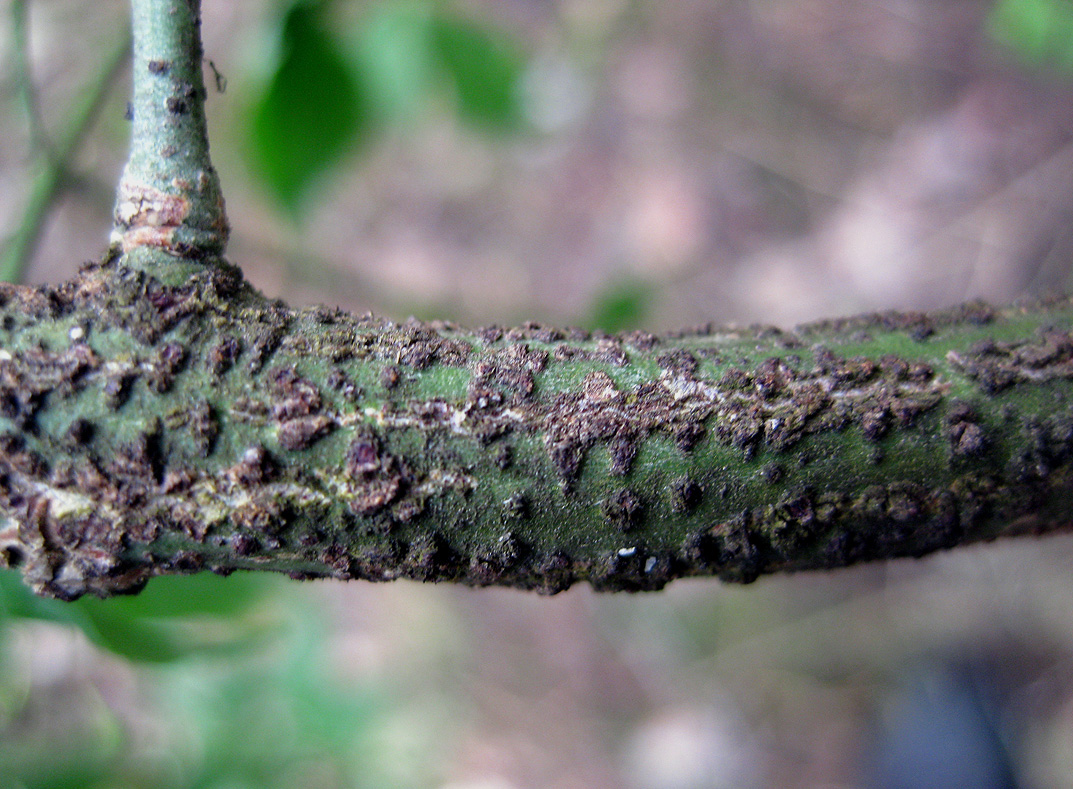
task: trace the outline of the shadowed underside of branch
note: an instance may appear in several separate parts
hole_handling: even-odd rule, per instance
[[[553,593],[583,580],[602,590],[656,590],[676,577],[704,575],[749,582],[762,573],[823,568],[930,551],[999,536],[1067,529],[1073,481],[1073,302],[1063,300],[999,310],[977,303],[934,314],[885,314],[817,324],[795,330],[710,328],[661,337],[640,333],[609,337],[536,326],[468,331],[447,324],[395,323],[318,308],[297,312],[259,295],[227,264],[174,263],[173,285],[112,257],[57,288],[4,286],[0,298],[0,563],[19,568],[36,591],[63,598],[133,592],[157,573],[265,569],[306,577],[425,580],[508,585]]]

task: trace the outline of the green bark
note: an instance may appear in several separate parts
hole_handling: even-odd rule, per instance
[[[1068,299],[998,310],[978,303],[935,314],[884,314],[808,326],[796,330],[711,328],[661,337],[640,333],[612,337],[536,326],[468,331],[446,324],[401,324],[322,309],[295,311],[255,293],[222,257],[228,229],[204,125],[197,1],[134,0],[135,86],[133,152],[120,184],[114,246],[107,259],[57,287],[0,286],[0,565],[19,567],[35,591],[67,599],[136,591],[154,574],[268,569],[303,577],[444,580],[558,591],[580,580],[604,590],[656,590],[674,578],[701,574],[748,582],[767,572],[824,568],[931,551],[976,540],[1068,528],[1073,473],[1073,303]]]
[[[774,328],[710,329],[663,337],[639,333],[615,337],[537,327],[467,331],[446,324],[394,323],[320,308],[295,312],[252,291],[233,267],[210,264],[180,285],[170,285],[117,259],[87,267],[77,279],[55,288],[4,287],[0,299],[0,556],[40,592],[65,598],[137,590],[152,574],[263,568],[303,577],[446,580],[557,591],[583,579],[604,590],[656,590],[675,577],[703,574],[747,582],[766,572],[836,567],[858,561],[916,554],[978,540],[1067,527],[1073,480],[1073,302],[1065,300],[998,310],[977,303],[937,314],[885,314],[780,331]]]

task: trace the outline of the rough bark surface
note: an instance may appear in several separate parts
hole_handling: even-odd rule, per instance
[[[169,282],[127,265],[118,253],[58,287],[0,289],[0,563],[19,568],[36,591],[63,598],[131,592],[159,573],[264,569],[305,577],[424,580],[507,585],[554,593],[582,580],[601,590],[651,590],[681,576],[710,575],[745,582],[767,572],[837,567],[859,561],[911,555],[999,536],[1068,528],[1073,478],[1073,302],[1062,300],[1001,309],[974,303],[936,314],[882,314],[783,330],[704,327],[672,336],[590,334],[531,325],[466,331],[448,324],[396,323],[319,308],[297,312],[257,294],[228,265],[174,262]]]
[[[133,0],[134,84],[132,155],[119,187],[113,252],[57,287],[0,286],[0,565],[19,567],[35,591],[66,599],[137,591],[153,574],[262,568],[308,577],[420,580],[509,585],[552,593],[584,580],[601,590],[651,590],[681,576],[708,575],[748,582],[767,572],[837,567],[859,561],[911,555],[998,536],[1069,528],[1073,474],[1073,302],[1065,299],[999,310],[978,303],[935,314],[883,314],[798,328],[704,328],[671,336],[590,334],[531,325],[467,331],[448,324],[396,323],[324,309],[296,311],[259,295],[222,259],[228,231],[219,184],[208,155],[197,0]]]

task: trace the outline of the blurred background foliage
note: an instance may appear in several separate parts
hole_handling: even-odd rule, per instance
[[[664,3],[627,0],[204,0],[210,126],[234,226],[231,257],[268,294],[389,314],[455,318],[473,324],[537,319],[606,329],[671,328],[712,320],[791,322],[861,309],[927,308],[978,295],[999,300],[1049,292],[1068,280],[1073,249],[1073,12],[1067,0],[731,0]],[[139,597],[65,604],[31,597],[13,572],[0,573],[0,785],[16,787],[603,787],[607,788],[1073,786],[1073,541],[1011,543],[820,576],[766,579],[746,589],[684,581],[657,595],[609,598],[578,588],[548,600],[495,589],[292,582],[246,574],[155,579]],[[113,185],[125,155],[127,76],[112,65],[125,40],[126,0],[5,0],[0,21],[0,228],[27,281],[59,280],[99,253],[107,234]]]
[[[377,127],[409,119],[438,94],[448,94],[453,111],[464,121],[490,130],[506,131],[517,128],[521,118],[521,84],[525,63],[519,46],[508,33],[466,19],[433,2],[385,3],[370,9],[356,23],[341,27],[331,24],[331,2],[297,2],[284,9],[279,29],[276,59],[262,92],[255,99],[249,149],[255,169],[282,205],[298,213],[304,200],[316,198],[312,187],[317,179],[336,170],[344,156],[374,141]]]
[[[1031,65],[1048,67],[1066,76],[1073,71],[1073,5],[1059,0],[999,0],[989,18],[989,29],[994,38]]]

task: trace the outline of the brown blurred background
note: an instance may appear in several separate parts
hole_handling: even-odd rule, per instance
[[[469,324],[522,322],[587,323],[601,300],[626,285],[643,294],[645,328],[667,329],[714,320],[791,324],[837,313],[941,306],[974,297],[1003,301],[1065,288],[1073,252],[1073,74],[1026,63],[987,34],[994,2],[907,0],[475,0],[448,5],[516,36],[528,58],[525,133],[496,136],[474,131],[434,101],[408,124],[390,128],[323,183],[323,193],[300,224],[280,212],[255,179],[243,150],[250,104],[263,74],[278,3],[259,0],[203,0],[206,55],[229,80],[226,93],[209,97],[210,126],[234,230],[229,255],[263,291],[301,305],[319,302],[394,316],[447,317]],[[744,589],[691,580],[649,596],[603,598],[582,587],[553,598],[440,587],[312,584],[292,592],[302,605],[324,613],[325,683],[379,688],[391,703],[377,735],[385,785],[488,789],[559,788],[694,789],[724,787],[1073,786],[1073,539],[995,545],[831,574],[767,579]],[[7,640],[11,678],[41,699],[89,693],[138,749],[167,750],[170,707],[152,692],[153,679],[92,648],[74,631],[23,623]],[[110,223],[111,189],[125,158],[128,75],[122,73],[79,153],[76,174],[53,209],[25,276],[27,282],[62,280],[104,248]],[[30,53],[43,127],[56,129],[101,56],[122,35],[127,5],[119,0],[39,0],[30,4]],[[18,227],[34,170],[29,123],[17,95],[7,2],[0,2],[0,233]],[[369,3],[339,2],[342,17],[364,13]],[[313,765],[294,779],[318,784]]]

